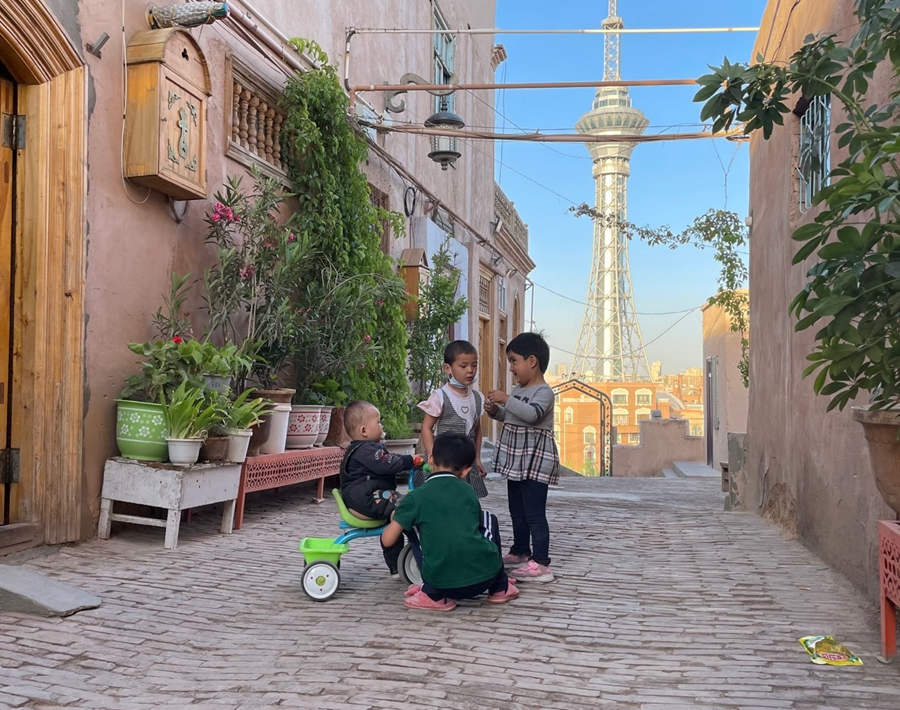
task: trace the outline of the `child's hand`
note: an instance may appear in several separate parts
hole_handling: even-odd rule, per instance
[[[485,411],[489,414],[495,414],[498,410],[498,406],[494,403],[489,400],[485,399],[484,403],[484,407]]]
[[[487,400],[495,405],[504,404],[508,399],[509,395],[505,392],[501,390],[494,390],[487,395]]]
[[[426,459],[421,455],[413,455],[413,467],[417,469],[421,469]]]
[[[480,459],[481,458],[476,458],[473,469],[478,472],[478,473],[482,478],[486,477],[487,473]]]

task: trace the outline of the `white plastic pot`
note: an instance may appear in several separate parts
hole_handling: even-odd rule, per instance
[[[269,435],[265,441],[261,444],[259,450],[261,454],[275,454],[284,452],[288,430],[288,423],[291,410],[291,404],[275,404],[269,411]]]
[[[199,457],[199,453],[204,439],[196,438],[181,439],[175,438],[167,438],[168,452],[170,462],[174,464],[188,465],[196,463]]]
[[[248,447],[252,433],[252,429],[228,429],[228,440],[229,438],[226,460],[235,463],[242,463],[246,460]]]

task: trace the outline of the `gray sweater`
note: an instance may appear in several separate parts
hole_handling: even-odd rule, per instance
[[[509,397],[504,405],[498,405],[498,410],[490,417],[509,424],[544,429],[552,431],[554,420],[554,408],[555,396],[549,384],[542,384],[525,387],[514,387]]]

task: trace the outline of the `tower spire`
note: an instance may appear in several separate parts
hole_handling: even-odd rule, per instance
[[[577,344],[574,369],[577,376],[600,381],[627,381],[649,376],[649,368],[635,311],[626,237],[621,226],[627,215],[627,179],[630,173],[630,156],[635,143],[591,143],[587,145],[593,160],[592,174],[595,182],[595,207],[601,218],[593,222],[593,255],[584,315]],[[626,87],[600,87],[595,94],[592,109],[578,120],[576,130],[587,135],[641,135],[649,122],[641,111],[632,106]],[[619,34],[606,34],[604,41],[604,80],[619,79]],[[623,28],[623,22],[617,15],[617,0],[609,0],[609,16],[603,22],[603,28]]]
[[[620,33],[605,33],[604,38],[604,80],[617,80],[621,78],[619,62],[620,52]],[[602,23],[602,29],[624,29],[624,24],[617,11],[618,0],[608,0],[608,15]]]

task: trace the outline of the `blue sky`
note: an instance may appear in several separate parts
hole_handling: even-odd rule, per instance
[[[494,175],[530,229],[530,253],[537,266],[530,276],[535,282],[579,301],[585,301],[592,249],[591,222],[575,218],[567,211],[572,202],[593,202],[591,162],[583,144],[496,143]],[[747,210],[748,146],[721,140],[705,140],[639,144],[632,155],[629,185],[629,220],[642,225],[667,224],[678,230],[708,209],[725,206],[723,164],[728,167],[727,206],[743,216]],[[675,251],[631,241],[629,251],[636,308],[639,319],[649,360],[662,360],[664,374],[702,365],[700,312],[691,313],[673,327],[680,314],[651,315],[696,307],[715,291],[717,268],[708,254],[687,247]],[[707,34],[623,35],[621,45],[621,74],[624,79],[689,78],[706,73],[708,64],[719,64],[723,58],[749,60],[756,33]],[[505,45],[509,58],[497,69],[497,82],[554,81],[584,81],[603,78],[603,35],[498,35],[496,41]],[[690,0],[619,0],[619,13],[628,28],[742,26],[758,26],[766,0]],[[594,89],[506,90],[496,92],[497,126],[573,130],[576,120],[590,108]],[[496,26],[500,28],[597,28],[607,13],[607,2],[568,1],[498,0]],[[633,102],[651,120],[647,133],[699,131],[698,120],[700,105],[691,102],[695,87],[651,87],[630,89]],[[574,351],[585,306],[565,300],[536,285],[534,308],[535,327],[544,331],[553,347],[550,367],[573,359],[562,350]]]

